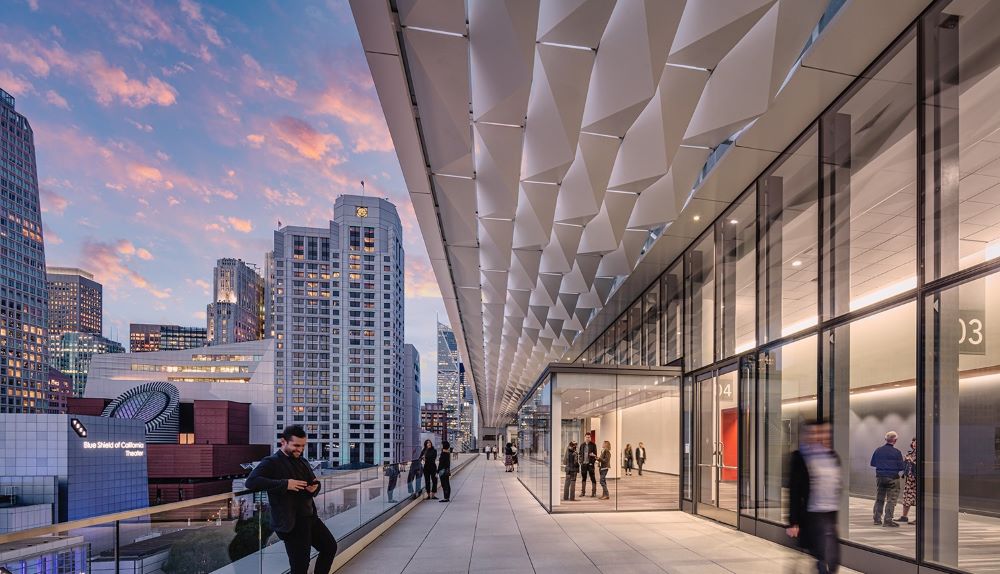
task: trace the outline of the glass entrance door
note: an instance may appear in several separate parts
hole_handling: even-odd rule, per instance
[[[698,378],[696,384],[698,444],[696,482],[697,496],[696,509],[698,513],[736,526],[738,505],[739,449],[738,369],[733,365]]]

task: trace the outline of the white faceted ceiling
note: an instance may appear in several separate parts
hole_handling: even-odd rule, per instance
[[[505,422],[547,364],[560,359],[609,298],[613,286],[634,270],[652,236],[679,218],[711,150],[768,111],[828,2],[817,0],[396,0],[397,14],[386,0],[352,0],[352,7],[413,201],[423,218],[433,204],[438,229],[421,220],[420,224],[463,356],[468,362],[485,425]],[[397,31],[396,49],[386,45],[387,22]],[[397,59],[396,69],[384,64],[387,54]]]

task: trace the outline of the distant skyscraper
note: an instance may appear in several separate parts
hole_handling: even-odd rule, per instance
[[[384,460],[399,460],[403,450],[404,399],[403,376],[404,257],[401,224],[394,205],[382,199],[356,196],[339,196],[334,206],[334,219],[327,228],[285,226],[275,232],[273,253],[274,277],[270,286],[276,347],[276,431],[289,424],[304,424],[310,436],[308,458],[329,460],[333,465],[379,464]]]
[[[48,267],[46,271],[48,292],[48,333],[50,338],[59,338],[63,333],[74,332],[102,335],[102,285],[95,281],[92,273],[76,268]]]
[[[15,98],[0,88],[0,119],[4,123],[0,133],[0,148],[3,152],[0,174],[0,218],[6,224],[0,242],[4,248],[0,260],[3,270],[3,280],[0,286],[0,307],[4,312],[0,320],[4,335],[0,340],[0,413],[44,413],[49,411],[47,396],[49,385],[47,326],[48,299],[45,272],[45,259],[33,130],[24,116],[15,112]]]
[[[207,346],[207,332],[205,328],[199,327],[187,327],[175,325],[145,324],[131,323],[130,328],[130,351],[134,353],[176,350],[182,350]]]
[[[448,325],[437,323],[437,401],[448,414],[448,438],[456,450],[460,450],[461,438],[460,421],[461,397],[461,362],[454,332]]]
[[[219,259],[213,273],[214,294],[213,302],[207,305],[207,341],[209,345],[227,344],[257,340],[264,338],[264,281],[256,266],[249,265],[239,259],[225,258]]]
[[[416,348],[411,344],[404,344],[403,383],[404,403],[403,444],[403,451],[401,460],[414,460],[419,456],[420,448],[420,432],[421,428],[420,411],[420,356]]]
[[[443,440],[448,436],[449,443],[451,441],[450,420],[449,414],[445,406],[438,402],[433,403],[425,403],[420,409],[421,429],[426,432],[439,436]]]
[[[114,353],[124,353],[125,349],[122,344],[106,338],[99,334],[75,332],[66,332],[59,336],[50,338],[50,365],[70,378],[74,397],[83,397],[92,359],[95,354]]]

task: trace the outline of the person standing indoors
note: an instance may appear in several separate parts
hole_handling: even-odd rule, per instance
[[[635,451],[635,456],[638,469],[638,475],[642,477],[643,466],[646,460],[646,450],[642,442],[639,442],[638,446]]]
[[[318,516],[314,498],[320,490],[320,484],[308,462],[302,456],[307,443],[307,434],[301,425],[292,425],[285,428],[280,435],[280,449],[275,453],[261,460],[246,479],[245,486],[250,491],[267,491],[270,508],[270,522],[272,529],[284,543],[290,566],[290,574],[307,574],[310,562],[311,546],[319,551],[314,572],[326,574],[330,571],[337,551],[336,539]]]
[[[562,501],[576,501],[575,492],[576,477],[579,469],[579,461],[577,455],[577,442],[571,441],[568,446],[564,459],[565,469],[566,474]]]
[[[581,473],[581,497],[585,496],[588,475],[591,483],[591,497],[596,497],[596,490],[597,484],[595,472],[595,465],[597,461],[597,450],[590,434],[587,434],[579,454]]]
[[[629,442],[625,448],[623,454],[623,466],[626,476],[631,476],[633,465],[634,456],[632,448]]]
[[[609,494],[609,490],[607,486],[607,475],[610,469],[611,455],[611,445],[609,441],[604,441],[602,445],[602,450],[598,460],[600,467],[600,484],[602,488],[602,495],[599,500],[607,500],[610,498]]]
[[[451,487],[450,483],[451,455],[450,442],[445,439],[442,443],[442,447],[437,470],[439,476],[444,498],[439,502],[450,502]]]
[[[785,530],[790,537],[797,538],[800,546],[816,558],[818,574],[836,573],[840,564],[838,524],[837,516],[841,494],[841,473],[839,456],[831,449],[829,424],[812,422],[804,426],[799,450],[792,453],[790,461],[789,492],[789,527]]]
[[[895,507],[899,493],[899,473],[904,470],[904,463],[902,453],[894,447],[899,435],[894,431],[888,431],[885,436],[885,444],[874,451],[871,460],[870,465],[876,469],[876,484],[877,492],[873,512],[874,525],[880,524],[884,527],[897,527],[900,525],[893,518]]]
[[[509,441],[508,443],[506,443],[504,448],[505,460],[505,472],[513,472],[513,452],[512,445]]]
[[[437,468],[436,464],[437,452],[431,440],[428,439],[424,441],[424,446],[421,455],[426,493],[426,500],[437,499],[436,495],[438,483]]]
[[[512,472],[516,470],[518,465],[518,449],[516,445],[512,443],[511,447],[512,457]]]
[[[911,439],[910,449],[904,458],[904,465],[903,476],[904,480],[902,502],[902,513],[897,522],[908,523],[915,526],[916,520],[911,521],[908,516],[910,508],[916,504],[916,493],[917,449],[916,438]]]

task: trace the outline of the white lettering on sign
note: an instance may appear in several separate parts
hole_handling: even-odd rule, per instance
[[[83,441],[83,448],[86,450],[123,450],[126,457],[140,457],[144,456],[144,452],[145,444],[141,442],[123,441]]]

